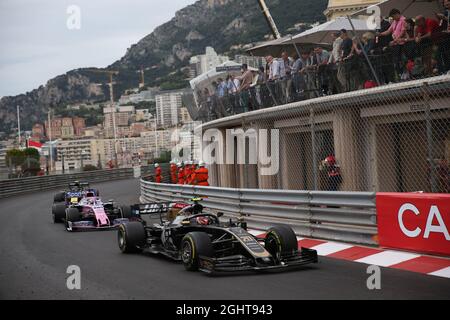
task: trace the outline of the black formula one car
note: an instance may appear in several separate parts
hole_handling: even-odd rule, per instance
[[[193,199],[195,204],[180,206],[180,204],[166,203],[140,204],[132,206],[131,210],[134,215],[160,215],[160,222],[148,227],[144,220],[120,224],[118,231],[118,243],[120,250],[124,253],[140,253],[144,251],[156,254],[162,254],[176,261],[182,261],[186,269],[190,271],[195,271],[199,270],[210,274],[222,272],[284,270],[318,262],[318,256],[315,250],[303,248],[299,250],[296,236],[291,227],[283,225],[277,225],[269,229],[264,239],[258,238],[247,232],[247,224],[242,220],[235,221],[231,220],[223,224],[219,219],[224,214],[203,213],[203,206],[199,204],[199,199]]]

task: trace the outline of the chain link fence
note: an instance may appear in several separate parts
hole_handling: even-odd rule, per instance
[[[227,137],[232,136],[233,145],[245,140],[245,164],[238,164],[237,153],[233,151],[234,163],[210,165],[210,185],[223,187],[300,190],[321,190],[399,192],[431,192],[448,193],[450,189],[449,172],[450,150],[450,76],[440,76],[333,95],[278,106],[256,110],[218,118],[203,125],[203,131],[216,128]],[[251,153],[260,151],[262,147],[272,153],[272,163],[277,162],[278,170],[273,174],[267,175],[261,174],[264,166],[260,158],[257,163],[250,163]],[[252,136],[249,131],[258,132],[266,129],[270,137],[278,136],[276,140],[263,141],[260,135]],[[244,140],[235,137],[236,129],[244,129]],[[231,150],[225,149],[224,154],[230,155]]]

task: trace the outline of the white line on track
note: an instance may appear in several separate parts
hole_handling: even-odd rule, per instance
[[[441,277],[450,278],[450,267],[447,267],[445,268],[428,274],[431,275]]]
[[[395,251],[388,251],[390,250],[371,255],[364,258],[355,261],[358,262],[373,265],[379,265],[377,266],[387,267],[409,260],[419,257],[420,255]]]
[[[319,256],[326,256],[352,247],[354,246],[350,245],[349,245],[341,243],[332,242],[328,242],[316,246],[311,248],[312,249],[317,250]]]

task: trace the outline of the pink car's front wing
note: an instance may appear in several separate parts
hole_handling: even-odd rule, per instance
[[[82,212],[83,217],[81,221],[73,222],[68,221],[66,225],[67,231],[100,230],[109,230],[117,228],[120,224],[124,223],[129,222],[129,219],[120,218],[110,221],[110,219],[106,213],[102,205],[93,205],[91,206],[84,206]]]

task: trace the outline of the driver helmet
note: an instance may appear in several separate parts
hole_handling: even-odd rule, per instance
[[[332,155],[328,156],[325,160],[326,164],[327,163],[331,166],[335,165],[336,163],[336,159],[334,155]]]
[[[201,217],[197,217],[196,220],[199,225],[209,225],[210,223],[210,222],[209,218],[204,216],[199,216]]]

